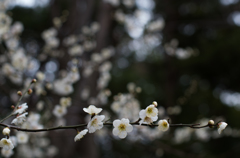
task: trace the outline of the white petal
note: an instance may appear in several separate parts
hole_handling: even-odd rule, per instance
[[[119,132],[120,131],[116,128],[114,128],[112,132],[113,132],[113,135],[118,136]]]
[[[121,121],[126,124],[129,124],[129,119],[127,119],[123,118]]]
[[[158,116],[157,116],[150,118],[154,121],[156,121],[158,118]]]
[[[141,119],[145,117],[146,115],[146,110],[142,110],[139,112],[139,116]]]
[[[87,108],[83,108],[83,112],[84,110],[87,114],[88,113],[88,109]]]
[[[123,131],[124,132],[119,133],[119,137],[122,139],[126,137],[127,136],[127,132]]]
[[[127,133],[128,132],[131,132],[133,129],[132,125],[128,125],[126,128]]]
[[[119,120],[114,120],[113,122],[113,126],[116,127],[118,127],[121,123],[121,121]]]
[[[99,121],[103,121],[105,118],[105,116],[104,115],[100,115],[99,117]]]

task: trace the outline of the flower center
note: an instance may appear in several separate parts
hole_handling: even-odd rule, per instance
[[[8,141],[4,139],[3,142],[4,145],[9,145]]]
[[[151,123],[152,121],[152,119],[151,118],[146,116],[144,119],[144,122]]]
[[[152,108],[148,108],[147,111],[148,113],[152,113],[153,111],[153,109]]]
[[[97,123],[97,119],[96,118],[92,121],[91,126],[95,126]]]
[[[118,127],[119,131],[124,131],[126,129],[126,125],[124,124],[120,124]]]
[[[165,127],[167,127],[168,123],[167,125],[167,122],[163,122],[162,126],[163,125]]]

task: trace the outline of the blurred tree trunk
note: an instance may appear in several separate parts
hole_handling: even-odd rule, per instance
[[[104,47],[108,46],[110,44],[108,43],[110,36],[109,28],[111,25],[111,19],[112,17],[110,13],[113,8],[109,5],[101,1],[89,0],[51,0],[51,13],[53,18],[61,16],[63,10],[69,10],[69,15],[67,20],[62,27],[60,31],[60,39],[61,39],[72,34],[80,34],[82,26],[87,25],[89,26],[89,24],[97,19],[100,24],[100,30],[97,37],[97,51],[101,50]],[[60,153],[55,157],[63,157],[61,158],[70,157],[93,158],[100,157],[96,143],[94,141],[94,134],[88,134],[80,141],[75,143],[74,138],[77,132],[73,130],[62,131],[49,133],[53,144],[57,145]],[[74,87],[75,91],[72,97],[72,105],[69,109],[67,117],[67,124],[70,125],[83,123],[85,122],[84,117],[87,115],[83,113],[83,107],[87,107],[88,104],[80,99],[80,93],[83,88],[86,84],[90,86],[89,88],[96,91],[96,83],[99,76],[96,74],[94,79],[90,80],[82,77],[79,82]],[[68,60],[64,59],[66,61],[61,61],[65,66]],[[93,17],[93,15],[98,15],[98,17]],[[96,96],[96,92],[92,94]]]

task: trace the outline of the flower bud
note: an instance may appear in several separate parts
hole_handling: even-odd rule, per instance
[[[214,121],[213,120],[209,120],[208,125],[211,129],[214,125]]]
[[[9,127],[5,127],[2,132],[4,134],[2,135],[6,135],[9,136],[10,132],[10,131]]]
[[[220,122],[220,124],[219,122],[217,126],[218,128],[218,133],[221,134],[221,132],[225,129],[228,124],[224,122]]]
[[[15,109],[15,106],[13,105],[11,105],[11,109]]]
[[[33,79],[31,83],[36,83],[38,81],[35,79]]]
[[[154,100],[152,104],[156,107],[158,106],[158,103],[155,101]]]
[[[22,92],[20,91],[19,91],[16,93],[20,96],[22,96]]]
[[[32,89],[28,89],[28,93],[29,95],[32,94],[33,90],[32,92]]]

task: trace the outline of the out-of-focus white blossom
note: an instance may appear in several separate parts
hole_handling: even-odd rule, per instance
[[[103,0],[106,2],[112,5],[113,6],[119,6],[120,2],[119,0]]]
[[[164,20],[162,19],[158,19],[154,21],[153,21],[148,24],[147,29],[149,32],[153,32],[160,31],[164,28],[165,24]]]
[[[72,84],[67,82],[64,80],[55,80],[54,84],[53,82],[54,92],[56,93],[63,96],[71,94],[74,90]]]
[[[18,106],[16,112],[15,110],[13,114],[21,114],[26,111],[26,110],[28,107],[27,103],[24,103]]]
[[[12,21],[12,20],[8,15],[3,12],[0,12],[0,20],[1,18],[0,23],[0,37],[9,30],[10,25]]]
[[[65,77],[66,82],[71,83],[72,83],[72,84],[76,82],[80,79],[80,75],[78,69],[75,67],[74,66],[68,74],[67,73],[66,79]]]
[[[126,19],[126,15],[121,11],[123,10],[117,10],[115,13],[115,19],[120,23],[124,23]]]
[[[84,135],[86,135],[88,131],[88,129],[85,129],[83,130],[76,135],[74,139],[75,142],[78,141],[84,137]]]
[[[181,128],[177,128],[174,132],[174,141],[177,145],[178,144],[189,141],[191,137],[190,138],[192,131],[193,133],[193,129],[192,129],[188,127],[183,128],[185,127]]]
[[[217,127],[218,125],[218,133],[221,134],[223,130],[227,127],[228,124],[224,122],[219,122],[221,123],[218,123]]]
[[[48,39],[56,36],[57,34],[57,30],[53,28],[49,28],[51,29],[45,30],[42,34],[42,38],[46,40],[48,40]]]
[[[64,107],[67,107],[71,106],[72,102],[71,98],[69,97],[63,97],[61,98],[60,99],[60,105]]]
[[[9,136],[10,135],[10,131],[9,127],[5,127],[2,132],[4,134],[2,135]]]
[[[127,84],[127,88],[130,93],[136,92],[135,91],[136,85],[134,84],[136,83],[131,82]]]
[[[91,105],[87,108],[83,108],[83,110],[87,113],[91,115],[95,115],[99,114],[102,110],[102,108],[97,108],[93,105]]]
[[[159,120],[158,125],[158,129],[162,131],[167,131],[169,129],[169,125],[168,121],[164,119],[165,120]]]
[[[113,131],[113,135],[117,136],[122,139],[126,137],[128,132],[130,132],[134,129],[133,128],[131,124],[129,124],[129,120],[124,118],[120,120],[117,120],[119,119],[113,121],[113,125],[114,127]]]
[[[69,46],[75,44],[77,41],[77,37],[74,35],[72,35],[68,37],[63,40],[63,44],[66,46]]]
[[[90,93],[90,89],[88,88],[84,88],[81,92],[81,94],[80,95],[82,100],[87,100],[89,97]]]
[[[137,99],[136,100],[132,94],[120,94],[116,96],[114,96],[114,100],[116,100],[112,103],[111,108],[118,116],[120,118],[127,118],[131,120],[134,120],[139,117],[140,105],[139,101]]]
[[[1,147],[6,150],[12,150],[14,147],[11,140],[10,139],[2,138],[0,142],[0,147]]]
[[[19,41],[16,37],[12,37],[6,40],[6,44],[7,48],[13,51],[14,51],[18,48],[19,42]]]
[[[1,151],[1,155],[6,158],[7,158],[11,157],[14,153],[12,149],[10,150],[2,149]]]
[[[11,59],[13,60],[11,62],[15,69],[23,71],[24,70],[27,68],[28,60],[28,59],[25,54],[23,49],[20,49],[16,51],[17,52],[13,54]]]
[[[31,112],[28,117],[27,119],[29,123],[30,122],[31,125],[34,126],[39,124],[39,122],[41,115],[40,114]]]
[[[53,146],[49,146],[47,149],[47,154],[46,152],[47,156],[52,157],[54,157],[58,152],[58,148],[52,145]]]
[[[122,2],[126,7],[131,8],[135,5],[135,0],[123,0]]]
[[[88,67],[87,65],[83,71],[83,76],[86,78],[90,76],[93,72],[93,67],[89,65]]]
[[[22,23],[17,21],[17,22],[14,23],[11,28],[11,33],[14,34],[20,34],[23,30],[24,28]]]
[[[36,79],[37,77],[38,81],[43,81],[45,78],[45,74],[43,72],[39,71],[36,73]]]
[[[74,45],[68,49],[70,50],[68,51],[71,56],[82,55],[84,51],[83,47],[81,45],[78,44]]]
[[[23,132],[17,132],[16,136],[19,144],[24,144],[28,142],[29,136],[27,133]]]
[[[100,27],[99,23],[97,22],[93,22],[91,25],[91,31],[93,34],[99,31]]]
[[[17,125],[22,125],[24,121],[25,123],[26,119],[26,115],[29,113],[27,112],[24,113],[20,115],[19,115],[14,119],[13,120],[11,123]]]
[[[39,101],[36,105],[38,111],[39,109],[39,111],[43,110],[44,106],[44,102],[43,101]]]
[[[96,46],[96,41],[84,41],[83,45],[84,49],[84,50],[89,51],[93,50]]]
[[[61,18],[57,17],[54,17],[53,19],[53,23],[55,27],[60,28],[62,26],[62,22]]]
[[[93,53],[91,56],[91,60],[96,63],[100,63],[104,60],[103,59],[100,53]]]
[[[60,118],[60,117],[64,116],[67,112],[67,111],[66,107],[60,106],[61,105],[56,105],[54,108],[53,113],[55,116]]]
[[[99,68],[99,70],[101,73],[110,71],[112,67],[112,66],[111,62],[107,61],[103,63]]]
[[[89,133],[93,133],[97,130],[101,129],[103,126],[103,121],[105,117],[104,115],[97,115],[95,116],[94,116],[88,124],[87,127],[89,129]]]
[[[114,53],[114,48],[110,47],[106,48],[105,48],[101,50],[101,55],[104,60],[109,59]]]

